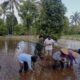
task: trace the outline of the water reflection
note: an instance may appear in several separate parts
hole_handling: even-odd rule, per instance
[[[62,39],[58,40],[59,45],[62,47],[73,49],[79,49],[80,47],[80,41],[73,40],[69,40]]]
[[[62,71],[56,71],[46,68],[48,69],[43,70],[45,69],[41,69],[37,71],[36,70],[32,73],[31,74],[25,73],[23,73],[23,76],[21,73],[20,78],[22,80],[76,80],[75,77],[75,76],[72,71],[73,70],[69,69]]]

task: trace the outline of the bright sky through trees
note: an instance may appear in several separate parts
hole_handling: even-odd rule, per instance
[[[68,17],[69,19],[70,15],[71,15],[75,13],[76,11],[80,12],[80,0],[62,0],[63,4],[67,7],[67,11],[66,14]]]
[[[70,16],[71,15],[75,13],[76,11],[80,12],[80,0],[62,0],[63,3],[67,8],[66,16],[69,18]],[[1,3],[4,1],[8,1],[6,0],[0,0],[0,4]],[[17,16],[17,11],[15,9],[15,13]]]

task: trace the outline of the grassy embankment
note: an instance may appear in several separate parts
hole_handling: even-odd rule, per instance
[[[80,35],[65,35],[60,38],[64,39],[75,40],[76,40],[80,41]]]
[[[13,36],[9,35],[11,36],[0,36],[0,40],[10,39],[13,40],[19,40],[17,41],[21,40],[33,42],[37,42],[38,38],[37,36]]]

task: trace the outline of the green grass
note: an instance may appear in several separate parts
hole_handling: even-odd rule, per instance
[[[0,36],[0,40],[4,39],[2,40],[9,39],[22,40],[26,41],[37,42],[38,40],[38,36],[34,36],[34,35],[29,36],[23,35],[25,36]],[[80,35],[64,35],[60,38],[62,39],[66,39],[69,40],[67,39],[72,40],[76,40],[80,41]]]
[[[24,35],[22,36],[0,36],[0,40],[8,40],[9,39],[14,40],[18,40],[19,41],[20,40],[32,42],[37,42],[38,40],[38,36],[30,35],[31,36]]]
[[[80,35],[65,35],[60,38],[65,39],[75,40],[79,40],[80,42]]]

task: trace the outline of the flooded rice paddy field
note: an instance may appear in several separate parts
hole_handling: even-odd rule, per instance
[[[61,71],[58,70],[56,71],[51,68],[47,67],[45,68],[38,65],[35,66],[34,71],[34,72],[18,74],[18,71],[19,67],[18,63],[14,57],[13,56],[15,55],[9,55],[11,54],[7,55],[0,55],[0,63],[1,67],[0,74],[0,80],[80,80],[76,78],[76,74],[74,74],[73,70],[69,69]],[[80,75],[79,73],[78,75]]]
[[[35,65],[34,70],[33,72],[24,73],[20,74],[18,73],[19,65],[16,58],[15,54],[15,50],[18,42],[20,41],[16,40],[8,39],[10,40],[0,39],[0,67],[1,65],[0,72],[0,80],[80,80],[80,67],[75,64],[73,69],[69,69],[71,68],[62,71],[60,70],[54,70],[50,67],[45,67],[45,68],[37,64]],[[35,48],[31,47],[35,45],[32,43],[29,44],[30,53],[33,53],[34,49]]]

